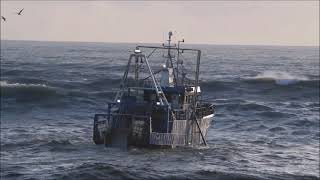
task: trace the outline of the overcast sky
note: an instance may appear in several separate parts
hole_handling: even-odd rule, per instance
[[[273,1],[258,2],[254,1],[236,1],[220,2],[216,1],[190,2],[153,2],[141,1],[137,2],[79,1],[47,1],[43,2],[37,1],[1,1],[1,15],[7,18],[7,22],[1,21],[1,39],[18,40],[76,41],[95,42],[162,42],[169,29],[176,32],[176,38],[185,38],[186,42],[191,43],[215,44],[290,45],[319,45],[319,1],[283,1],[279,2]],[[22,17],[15,14],[21,8],[25,8]]]

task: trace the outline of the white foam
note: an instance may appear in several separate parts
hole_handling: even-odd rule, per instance
[[[250,79],[261,79],[270,80],[274,80],[276,84],[283,85],[295,84],[296,83],[300,81],[305,81],[309,79],[303,76],[297,76],[290,74],[286,72],[269,71],[265,71]]]
[[[6,81],[0,81],[0,86],[3,87],[48,87],[44,84],[32,84],[16,83],[9,83]]]

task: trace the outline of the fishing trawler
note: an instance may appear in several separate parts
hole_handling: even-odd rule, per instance
[[[202,101],[202,94],[199,82],[199,71],[201,51],[197,49],[181,48],[180,45],[184,40],[180,41],[176,44],[172,44],[172,32],[169,32],[169,38],[166,43],[161,46],[137,46],[130,56],[118,91],[113,101],[109,103],[105,114],[95,114],[94,118],[93,133],[93,140],[95,144],[104,144],[108,147],[126,147],[130,146],[153,147],[163,147],[194,146],[207,145],[206,139],[207,131],[214,117],[214,109],[212,104]],[[191,69],[185,67],[188,58]]]

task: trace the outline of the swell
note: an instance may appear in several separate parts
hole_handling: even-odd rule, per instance
[[[103,97],[105,98],[109,98],[113,96],[115,92],[114,90],[103,90],[104,88],[98,91],[75,89],[68,89],[60,87],[55,87],[44,84],[20,83],[9,83],[5,81],[1,81],[1,97],[5,99],[9,99],[14,98],[18,102],[33,102],[53,100],[53,101],[61,99],[62,100],[69,98],[99,98]],[[100,89],[94,83],[87,86],[94,87]],[[108,86],[108,84],[104,84],[104,86]]]
[[[26,78],[22,79],[16,80],[14,82],[0,81],[1,89],[1,96],[4,98],[15,98],[19,101],[33,101],[46,100],[56,98],[76,97],[95,98],[109,98],[113,96],[119,86],[121,79],[100,78],[86,82],[76,82],[68,81],[70,82],[57,81],[53,83],[50,83],[44,80],[33,78]],[[224,93],[228,91],[238,92],[240,90],[247,92],[253,92],[257,94],[269,94],[271,93],[275,96],[295,96],[298,92],[301,98],[303,94],[308,97],[319,93],[319,80],[306,80],[297,82],[293,84],[284,85],[280,85],[269,79],[244,79],[246,80],[233,81],[210,81],[202,82],[201,85],[203,91],[216,92],[220,92]]]

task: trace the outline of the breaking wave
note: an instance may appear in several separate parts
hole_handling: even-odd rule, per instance
[[[0,86],[3,87],[13,88],[22,87],[20,88],[27,87],[48,87],[44,84],[32,84],[16,83],[9,83],[6,81],[0,81]]]
[[[299,79],[284,79],[280,78],[280,79],[268,77],[257,76],[255,77],[246,78],[232,81],[204,81],[200,83],[201,87],[205,91],[219,92],[223,93],[233,91],[237,91],[241,90],[246,92],[247,91],[249,92],[253,90],[267,90],[265,89],[271,90],[271,89],[275,90],[279,90],[284,93],[289,93],[300,92],[298,93],[309,92],[312,90],[319,91],[320,83],[319,79],[303,79],[305,78]]]
[[[52,102],[58,100],[65,100],[69,98],[100,98],[98,99],[105,98],[110,98],[114,96],[116,89],[103,90],[107,88],[101,88],[99,91],[96,86],[93,85],[97,82],[92,83],[89,89],[84,90],[77,88],[68,89],[60,87],[55,87],[44,84],[10,83],[6,81],[1,81],[1,95],[4,99],[9,98],[14,98],[18,102],[30,102],[45,101],[49,100]],[[108,86],[108,84],[104,84],[101,86]]]
[[[298,76],[292,75],[286,72],[268,71],[264,71],[266,72],[263,72],[254,77],[248,78],[249,82],[251,80],[255,81],[268,82],[272,81],[279,85],[285,85],[296,84],[300,82],[308,81],[309,79],[306,77],[302,76]]]
[[[1,88],[1,94],[3,97],[7,97],[12,98],[12,97],[17,98],[21,100],[37,99],[38,100],[44,98],[52,97],[57,95],[57,91],[55,88],[48,86],[44,84],[34,84],[14,83],[9,83],[6,81],[2,81],[0,82]]]

